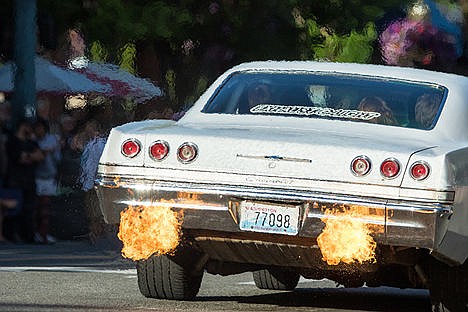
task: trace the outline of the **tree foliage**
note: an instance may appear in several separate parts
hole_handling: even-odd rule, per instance
[[[340,0],[318,1],[296,0],[273,1],[265,0],[230,0],[218,1],[196,0],[165,1],[133,0],[111,0],[87,1],[88,5],[84,7],[80,1],[68,0],[57,1],[51,0],[38,0],[38,6],[44,11],[51,11],[61,32],[68,27],[79,25],[92,43],[97,40],[112,51],[116,51],[127,43],[143,41],[168,46],[176,57],[183,53],[180,48],[184,40],[189,39],[198,44],[197,49],[202,50],[214,43],[231,47],[235,52],[239,60],[266,58],[297,59],[300,44],[298,38],[301,32],[291,12],[297,9],[305,20],[314,20],[320,27],[325,28],[330,36],[339,36],[350,35],[352,41],[359,33],[364,36],[370,35],[369,24],[385,17],[386,12],[399,11],[408,1],[398,0],[388,0],[379,2],[368,0],[356,0],[350,1]],[[323,36],[322,40],[330,40],[329,36]]]
[[[282,60],[307,59],[322,59],[338,61],[368,62],[376,52],[373,48],[377,34],[385,23],[401,13],[409,0],[330,0],[326,1],[292,0],[273,1],[269,0],[180,0],[176,1],[162,0],[37,0],[39,21],[48,20],[40,28],[40,33],[53,32],[56,38],[63,38],[68,28],[79,28],[85,36],[87,52],[93,59],[117,63],[136,73],[152,71],[159,72],[156,79],[159,83],[169,87],[166,77],[171,77],[171,88],[177,88],[177,92],[186,94],[175,98],[184,103],[187,95],[192,97],[200,81],[209,82],[228,67],[244,61],[273,59]],[[150,69],[140,58],[142,51],[154,51],[155,63],[159,68]],[[12,1],[7,0],[6,10]],[[46,48],[54,48],[53,44]],[[55,48],[61,48],[59,43]]]
[[[373,42],[377,39],[377,34],[374,23],[370,22],[366,25],[362,31],[351,30],[350,34],[340,35],[323,28],[320,28],[314,20],[307,20],[307,33],[312,39],[311,49],[314,60],[320,60],[342,62],[347,62],[366,63],[370,61],[373,51]]]

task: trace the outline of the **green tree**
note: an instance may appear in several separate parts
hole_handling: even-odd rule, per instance
[[[372,57],[374,41],[377,39],[377,34],[374,23],[369,22],[361,32],[352,29],[349,34],[341,35],[334,33],[329,33],[329,31],[323,28],[320,28],[314,20],[307,20],[307,33],[312,39],[311,49],[315,60],[320,60],[340,62],[345,62],[368,63]]]
[[[393,12],[395,17],[408,1],[398,0],[388,0],[379,2],[368,0],[333,0],[325,1],[291,0],[276,1],[266,0],[181,0],[177,1],[159,0],[90,0],[86,1],[64,0],[38,0],[38,8],[44,12],[51,12],[56,22],[57,33],[64,33],[69,27],[78,27],[82,30],[89,45],[88,50],[92,55],[130,68],[155,80],[165,89],[176,88],[178,96],[172,98],[176,105],[184,105],[187,98],[193,99],[200,91],[200,86],[209,83],[228,67],[244,61],[273,59],[280,60],[309,59],[324,59],[336,61],[368,62],[375,51],[374,44],[381,23]]]

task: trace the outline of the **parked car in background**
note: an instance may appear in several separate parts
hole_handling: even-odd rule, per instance
[[[226,275],[252,271],[256,286],[266,289],[295,289],[300,276],[316,279],[327,278],[348,287],[386,285],[404,288],[428,288],[435,310],[465,311],[468,301],[468,107],[468,79],[461,76],[415,69],[372,65],[311,62],[269,62],[244,63],[229,70],[213,83],[180,121],[150,120],[126,124],[112,129],[100,161],[96,186],[104,216],[108,223],[119,224],[121,213],[129,207],[146,207],[158,202],[169,203],[173,211],[183,211],[181,226],[182,240],[174,251],[165,255],[160,252],[137,262],[140,291],[147,297],[186,300],[196,296],[204,272]]]

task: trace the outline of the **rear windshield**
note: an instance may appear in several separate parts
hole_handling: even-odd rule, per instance
[[[348,75],[329,73],[315,73],[297,72],[293,73],[277,72],[260,72],[239,72],[232,75],[227,79],[203,109],[203,113],[274,115],[343,120],[422,129],[429,129],[433,128],[441,111],[446,89],[437,85],[370,77],[359,75]]]

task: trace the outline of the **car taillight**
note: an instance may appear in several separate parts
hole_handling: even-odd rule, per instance
[[[124,142],[121,147],[121,151],[123,155],[130,158],[134,157],[139,154],[139,153],[141,149],[141,145],[139,141],[135,139],[129,139]]]
[[[351,170],[354,175],[359,176],[363,176],[370,172],[371,166],[371,164],[369,158],[365,156],[359,156],[355,158],[354,158],[351,163]]]
[[[394,159],[387,159],[382,162],[380,169],[381,173],[384,177],[389,178],[394,178],[399,174],[400,170],[400,165],[398,161]]]
[[[150,147],[149,152],[151,158],[158,161],[162,160],[168,155],[169,151],[169,146],[167,142],[159,140],[159,141],[154,142]]]
[[[414,162],[410,168],[410,174],[413,179],[418,180],[418,181],[423,180],[428,177],[430,170],[429,166],[427,163],[423,162]]]
[[[186,142],[187,143],[183,143],[178,149],[177,154],[177,156],[180,162],[187,163],[192,161],[197,157],[198,153],[198,149],[196,145],[192,143]]]

